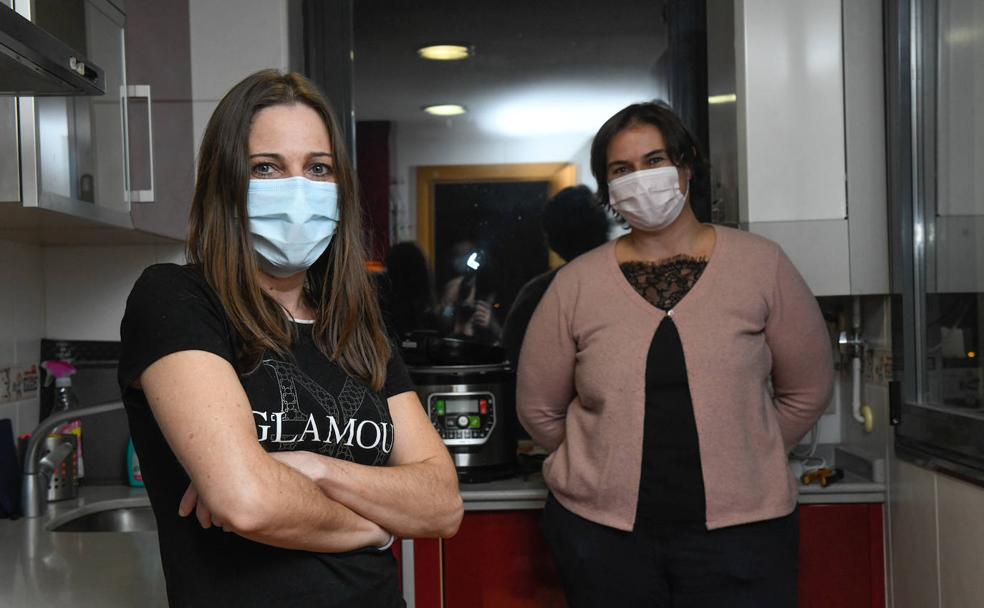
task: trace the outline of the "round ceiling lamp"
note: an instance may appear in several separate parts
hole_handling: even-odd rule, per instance
[[[436,116],[454,116],[464,114],[467,110],[465,107],[459,104],[436,104],[423,107],[423,111]]]
[[[474,48],[470,46],[454,44],[442,44],[440,45],[431,45],[422,47],[417,50],[417,55],[424,59],[436,61],[456,61],[466,59],[474,54]]]

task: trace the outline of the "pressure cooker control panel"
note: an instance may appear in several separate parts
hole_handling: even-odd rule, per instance
[[[493,394],[485,391],[480,393],[431,393],[428,398],[428,410],[431,422],[443,439],[446,445],[478,445],[486,442],[495,425],[495,407]]]

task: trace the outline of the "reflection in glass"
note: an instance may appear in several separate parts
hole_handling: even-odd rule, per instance
[[[475,338],[488,342],[498,341],[506,314],[520,288],[531,278],[547,270],[548,254],[539,219],[549,194],[550,182],[487,182],[483,183],[441,184],[435,185],[435,261],[442,329],[448,334]]]
[[[926,401],[963,414],[984,416],[984,389],[982,361],[984,317],[984,170],[984,118],[980,111],[984,104],[984,20],[984,6],[977,0],[938,0],[937,70],[935,109],[935,131],[930,127],[930,137],[935,136],[936,164],[935,213],[927,209],[927,225],[934,225],[935,236],[928,241],[930,248],[927,257],[927,292],[925,297],[926,341]]]

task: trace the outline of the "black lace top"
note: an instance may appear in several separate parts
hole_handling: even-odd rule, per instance
[[[659,325],[654,335],[647,355],[643,444],[640,483],[635,522],[635,529],[644,533],[660,529],[665,524],[702,523],[706,520],[706,503],[697,433],[682,342],[672,318],[667,315]],[[673,309],[693,287],[706,268],[707,258],[677,256],[660,262],[631,261],[620,265],[623,274],[633,287],[654,306],[667,311]]]
[[[631,261],[619,264],[623,274],[634,288],[653,305],[663,310],[670,310],[677,305],[696,283],[706,268],[707,258],[694,258],[683,254],[659,262]]]

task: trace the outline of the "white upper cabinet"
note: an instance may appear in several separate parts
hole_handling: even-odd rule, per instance
[[[840,219],[846,218],[844,109],[844,76],[842,48],[841,7],[839,0],[745,0],[736,4],[737,94],[740,157],[743,167],[738,176],[742,219],[746,222]]]
[[[881,0],[708,0],[709,86],[712,98],[731,92],[723,89],[733,86],[734,102],[712,104],[710,115],[712,170],[718,198],[738,211],[723,214],[750,231],[779,242],[817,295],[889,293],[883,72],[882,11]],[[733,18],[722,17],[733,10]]]

